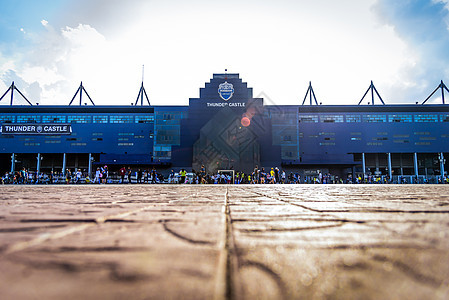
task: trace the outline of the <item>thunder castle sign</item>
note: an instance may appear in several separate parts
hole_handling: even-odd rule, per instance
[[[2,124],[1,128],[0,130],[1,134],[16,134],[37,135],[52,135],[71,134],[72,132],[71,124]]]

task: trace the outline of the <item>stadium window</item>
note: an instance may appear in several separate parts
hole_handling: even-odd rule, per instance
[[[21,115],[17,116],[17,123],[39,123],[41,119],[41,117],[40,116],[32,115]]]
[[[373,115],[369,114],[370,115],[363,115],[363,121],[368,123],[385,122],[386,122],[386,115],[376,115],[378,114]]]
[[[67,122],[70,123],[91,123],[91,116],[75,115],[71,116],[68,116],[67,118]]]
[[[338,123],[343,122],[343,115],[320,115],[320,122],[327,123],[332,123],[336,122]]]
[[[391,122],[412,122],[412,115],[408,115],[404,114],[405,115],[399,114],[395,114],[393,115],[389,115],[388,117],[388,121]]]
[[[148,116],[136,116],[135,119],[135,123],[150,123],[154,122],[154,116],[152,115]]]
[[[15,116],[0,116],[0,122],[3,123],[11,123],[15,122]]]
[[[361,116],[359,115],[346,115],[346,122],[351,123],[357,122],[361,122]]]
[[[119,115],[121,116],[110,116],[110,123],[117,123],[115,124],[122,123],[133,123],[134,117],[129,115],[128,116],[124,115]]]
[[[306,123],[318,123],[318,115],[299,115],[299,122]]]
[[[108,123],[108,117],[107,115],[104,115],[100,116],[93,116],[93,123]]]
[[[440,118],[441,122],[449,122],[449,115],[445,114],[447,115],[440,115]]]
[[[42,117],[42,123],[65,123],[66,121],[66,116],[49,115],[45,115],[43,116]]]
[[[432,114],[418,114],[420,115],[415,115],[414,118],[415,122],[438,122],[438,115]]]

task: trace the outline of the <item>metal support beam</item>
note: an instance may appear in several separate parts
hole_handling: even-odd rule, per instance
[[[442,79],[440,83],[435,89],[423,102],[422,105],[423,105],[439,90],[437,89],[441,89],[442,104],[445,104],[445,91],[449,93],[449,89],[447,87],[444,83]]]
[[[66,153],[63,153],[63,163],[62,172],[65,177],[66,174]]]
[[[392,179],[392,166],[391,153],[387,153],[388,157],[388,175],[390,179],[391,182]]]
[[[32,106],[32,104],[23,94],[15,85],[14,80],[11,85],[5,93],[0,97],[0,101],[5,97],[8,92],[10,92],[11,93],[10,98],[10,103],[11,107],[13,105],[14,97],[14,91],[17,91],[30,106]]]
[[[415,176],[417,177],[419,175],[418,170],[418,157],[416,151],[414,154],[414,168]]]
[[[11,173],[14,174],[15,168],[15,153],[12,153],[11,158]]]
[[[444,156],[442,151],[439,156],[441,157],[439,157],[440,163],[440,173],[442,177],[443,180],[443,178],[445,173],[445,169],[444,165],[445,161]]]
[[[143,103],[144,95],[146,99],[149,106],[151,106],[148,96],[144,87],[143,80],[141,86],[141,87],[138,94],[135,104],[136,107],[139,101],[139,97],[140,99],[140,105],[143,106]]]
[[[371,81],[369,88],[368,88],[363,96],[359,102],[358,105],[360,105],[370,90],[371,90],[371,96],[372,100],[371,105],[375,105],[374,101],[375,99],[374,94],[375,92],[377,96],[383,105],[385,105],[385,104],[382,98],[375,87],[373,83],[373,81]]]
[[[312,98],[314,99],[316,105],[319,105],[317,100],[313,89],[310,80],[309,82],[309,86],[307,90],[306,94],[302,103],[303,106],[305,102],[308,96],[309,96],[310,101],[310,105],[313,105]]]
[[[70,106],[78,94],[79,92],[79,99],[80,97],[79,103],[80,107],[82,104],[82,96],[83,90],[94,107],[95,105],[95,104],[88,93],[87,92],[83,85],[82,80],[80,84],[80,85],[70,102],[69,104]]]

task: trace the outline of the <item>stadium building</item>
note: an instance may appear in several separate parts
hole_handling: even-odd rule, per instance
[[[330,173],[345,178],[349,176],[370,175],[411,178],[437,178],[444,174],[447,167],[445,158],[449,151],[449,106],[444,104],[444,94],[449,91],[443,82],[423,103],[406,105],[386,105],[372,83],[358,105],[322,105],[318,103],[311,84],[301,105],[266,105],[263,98],[254,98],[252,89],[236,74],[214,74],[212,79],[201,88],[199,98],[190,98],[188,106],[151,106],[142,83],[135,105],[119,106],[95,106],[82,84],[68,106],[22,105],[14,105],[13,99],[15,91],[28,101],[13,84],[3,95],[0,101],[5,102],[10,98],[10,105],[1,105],[0,169],[3,173],[23,168],[43,172],[79,168],[91,171],[98,166],[108,165],[112,170],[125,166],[144,168],[156,167],[160,173],[167,173],[172,169],[199,170],[204,163],[208,172],[226,169],[250,172],[257,166],[268,168],[277,166],[288,172],[297,172],[304,176],[315,176],[319,173]],[[426,104],[427,100],[441,89],[442,104]],[[82,105],[82,94],[91,101],[90,105]],[[362,105],[362,101],[371,94],[371,100],[367,105]],[[79,105],[72,105],[74,101],[79,95]],[[375,98],[380,103],[375,105]]]

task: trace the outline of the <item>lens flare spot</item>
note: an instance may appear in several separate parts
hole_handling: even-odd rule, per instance
[[[243,117],[241,120],[241,122],[242,126],[247,127],[249,126],[251,122],[249,118],[247,117]]]

